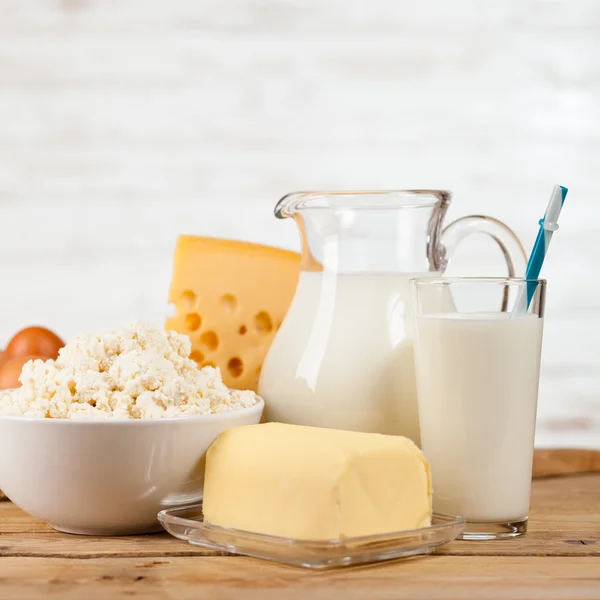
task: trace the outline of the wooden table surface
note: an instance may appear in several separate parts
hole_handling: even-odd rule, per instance
[[[181,600],[202,598],[267,600],[317,598],[323,599],[454,598],[511,598],[600,599],[600,472],[537,478],[533,483],[529,533],[521,539],[491,542],[453,542],[442,548],[434,555],[327,572],[316,572],[203,550],[164,534],[108,538],[76,536],[58,533],[45,524],[27,515],[8,501],[0,503],[0,598],[17,600],[49,598],[62,599],[174,598]],[[539,473],[552,472],[552,460],[540,453],[536,468]],[[581,470],[597,470],[596,457],[584,464]],[[565,472],[568,461],[562,453],[556,471]]]

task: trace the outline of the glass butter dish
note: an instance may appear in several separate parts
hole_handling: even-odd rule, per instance
[[[394,559],[430,553],[439,546],[457,538],[463,530],[466,521],[459,517],[437,514],[433,515],[432,526],[419,529],[399,531],[390,533],[326,541],[299,540],[244,531],[204,523],[201,503],[184,507],[164,510],[158,513],[158,519],[167,532],[178,538],[207,549],[228,552],[311,569],[323,569],[348,566]]]

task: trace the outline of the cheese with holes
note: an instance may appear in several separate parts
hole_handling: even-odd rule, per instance
[[[174,305],[175,315],[166,320],[166,329],[188,334],[192,343],[191,357],[201,366],[219,366],[225,384],[230,388],[256,390],[260,371],[264,358],[273,338],[287,311],[295,291],[300,268],[300,255],[294,252],[246,242],[184,235],[179,237],[175,252],[174,271],[168,300]]]
[[[203,506],[205,522],[266,534],[302,539],[323,540],[369,535],[423,527],[431,525],[432,506],[430,469],[422,451],[410,440],[404,437],[326,429],[276,423],[230,428],[220,435],[209,449],[207,456]]]

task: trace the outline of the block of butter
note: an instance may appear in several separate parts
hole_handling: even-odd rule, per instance
[[[432,511],[430,468],[421,450],[410,440],[404,437],[272,423],[231,428],[220,434],[209,450],[207,456],[203,506],[205,522],[255,532],[298,539],[329,540],[383,533],[430,526]]]

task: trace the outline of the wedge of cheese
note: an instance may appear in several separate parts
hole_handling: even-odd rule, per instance
[[[430,526],[432,513],[431,484],[429,466],[421,450],[410,440],[404,437],[326,429],[274,423],[231,428],[222,433],[208,450],[203,505],[205,522],[255,532],[298,539],[326,540],[369,535]]]
[[[269,346],[287,311],[295,291],[300,267],[300,254],[293,252],[257,244],[230,240],[185,235],[179,237],[176,247],[172,282],[168,301],[174,305],[174,316],[167,319],[165,328],[186,334],[191,338],[193,349],[191,356],[200,366],[210,365],[220,367],[225,384],[232,388],[256,390],[260,369]]]

